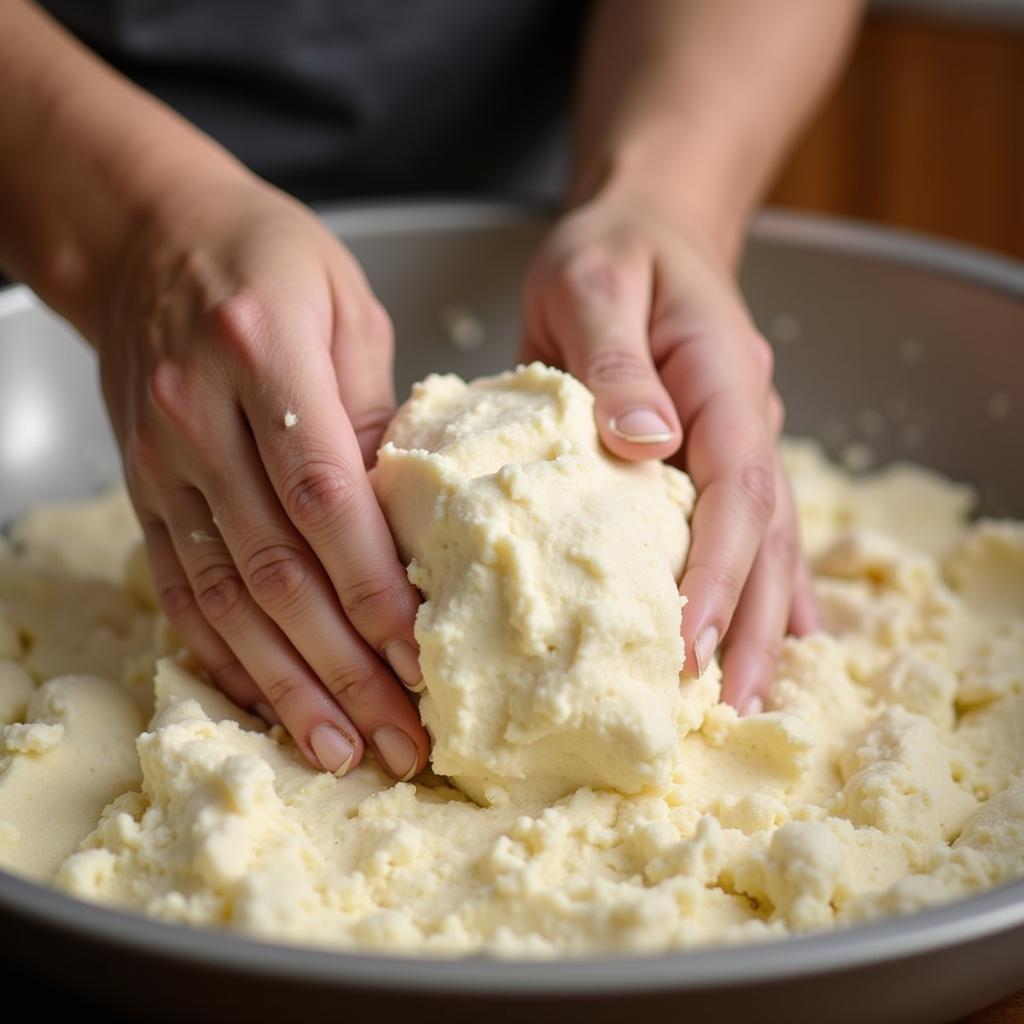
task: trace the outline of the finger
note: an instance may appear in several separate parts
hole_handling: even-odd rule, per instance
[[[257,605],[246,588],[201,494],[189,486],[164,494],[163,501],[173,548],[185,571],[198,608],[209,625],[223,638],[273,707],[311,764],[342,775],[360,762],[363,745],[356,726],[321,685],[281,631]]]
[[[423,768],[429,756],[429,738],[407,693],[347,619],[322,566],[281,509],[252,443],[238,430],[228,458],[237,471],[228,490],[220,477],[210,476],[203,484],[212,506],[217,509],[217,523],[228,552],[246,588],[261,609],[280,629],[372,747],[385,768],[396,778],[407,780]],[[315,721],[301,721],[300,728],[313,729]]]
[[[767,385],[745,363],[755,358],[744,341],[724,334],[715,338],[700,336],[676,344],[663,365],[663,379],[678,403],[687,434],[685,463],[699,494],[692,521],[692,543],[680,590],[688,599],[683,614],[683,631],[687,652],[684,670],[690,677],[702,674],[727,630],[775,507],[775,459],[773,435],[767,416]]]
[[[624,459],[663,459],[678,449],[683,435],[674,405],[661,381],[651,355],[648,333],[653,281],[650,257],[642,253],[613,252],[592,247],[575,253],[562,263],[541,304],[541,330],[547,334],[546,346],[561,353],[567,369],[590,388],[595,397],[595,414],[601,439],[610,451]]]
[[[722,699],[744,714],[757,712],[763,709],[775,671],[790,612],[799,552],[799,545],[795,509],[789,496],[780,459],[776,456],[776,487],[779,497],[771,523],[756,557],[729,629],[724,651]]]
[[[801,552],[795,574],[793,599],[788,627],[788,631],[795,636],[802,636],[821,630],[822,624],[813,586],[813,581],[805,555]]]
[[[281,351],[297,353],[298,361],[279,369],[282,386],[302,395],[297,424],[284,430],[274,392],[250,379],[240,382],[242,402],[264,467],[281,507],[323,565],[349,621],[374,651],[384,658],[409,690],[419,690],[422,680],[413,628],[420,595],[409,582],[365,471],[358,441],[337,395],[332,366],[327,355],[282,344]]]
[[[395,412],[395,400],[393,382],[393,327],[385,310],[369,293],[343,321],[340,315],[332,351],[338,386],[338,393],[355,435],[366,467],[372,467],[383,435]],[[338,299],[335,306],[340,308],[342,301]]]
[[[259,688],[242,666],[227,645],[206,621],[198,607],[186,574],[176,554],[166,525],[156,517],[140,514],[149,565],[161,609],[177,632],[207,670],[215,686],[240,707],[254,712],[270,724],[277,724],[280,720]]]
[[[547,300],[548,276],[535,271],[528,276],[524,287],[522,317],[522,330],[517,358],[517,363],[528,364],[537,360],[559,369],[566,369],[563,353],[548,335],[542,308]]]

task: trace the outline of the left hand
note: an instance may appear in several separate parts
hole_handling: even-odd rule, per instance
[[[624,459],[663,459],[687,469],[698,491],[691,548],[679,591],[687,597],[682,626],[687,651],[684,674],[700,675],[723,642],[723,699],[745,714],[762,710],[771,683],[784,634],[811,632],[818,624],[809,571],[801,553],[795,504],[777,451],[784,410],[772,383],[773,361],[770,347],[755,328],[723,258],[696,231],[631,197],[597,198],[562,217],[545,240],[526,279],[523,356],[565,368],[592,389],[600,437],[611,452]]]

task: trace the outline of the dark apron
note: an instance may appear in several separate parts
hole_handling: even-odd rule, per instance
[[[583,0],[112,0],[43,0],[43,5],[100,56],[226,146],[258,174],[307,201],[358,197],[472,193],[541,200],[556,199],[565,176],[569,104],[586,7]]]

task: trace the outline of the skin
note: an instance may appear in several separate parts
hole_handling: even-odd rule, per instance
[[[395,778],[408,778],[428,762],[428,739],[409,694],[421,685],[412,626],[420,597],[408,582],[365,474],[393,410],[391,324],[350,254],[303,206],[253,176],[220,147],[99,61],[26,0],[0,5],[0,90],[20,101],[0,106],[0,148],[25,158],[0,162],[0,264],[69,320],[99,352],[103,387],[162,608],[221,689],[241,705],[284,724],[313,765],[341,774],[357,765],[368,745]],[[742,709],[763,697],[783,632],[815,625],[806,569],[799,560],[795,516],[775,447],[783,412],[771,386],[771,353],[752,325],[731,278],[745,220],[783,147],[828,82],[852,28],[855,3],[788,0],[749,6],[717,0],[648,0],[642,8],[612,0],[596,8],[584,56],[575,169],[567,206],[528,274],[524,303],[525,352],[570,368],[595,391],[601,437],[622,458],[673,458],[688,469],[699,489],[692,551],[684,579],[687,670],[693,675],[710,661],[709,628],[725,639],[725,694]],[[638,409],[658,414],[666,428],[636,437]]]

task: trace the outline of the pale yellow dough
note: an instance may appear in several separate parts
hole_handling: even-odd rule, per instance
[[[28,518],[16,533],[20,546],[0,557],[0,865],[89,899],[137,909],[164,920],[228,928],[267,939],[405,954],[553,957],[737,942],[835,926],[926,907],[1024,874],[1024,523],[968,522],[971,492],[917,467],[896,467],[857,481],[826,463],[812,444],[785,447],[827,632],[786,642],[768,711],[745,720],[717,701],[717,668],[698,683],[680,682],[677,579],[685,556],[692,491],[684,475],[656,466],[626,467],[600,452],[588,392],[562,374],[530,368],[469,386],[449,376],[424,382],[389,433],[374,482],[425,603],[416,622],[427,686],[420,705],[435,739],[435,774],[393,785],[370,759],[344,779],[313,771],[279,728],[268,730],[206,685],[157,614],[121,496]]]
[[[417,386],[387,433],[374,474],[375,489],[414,582],[428,598],[415,622],[425,685],[420,712],[433,737],[432,767],[484,803],[506,802],[510,790],[555,798],[587,784],[633,794],[653,787],[663,792],[671,780],[681,735],[698,726],[715,695],[713,682],[679,684],[684,649],[679,628],[682,603],[677,587],[687,549],[694,490],[686,475],[660,463],[626,463],[608,455],[598,441],[591,395],[573,377],[536,365],[469,386],[455,376],[433,376]]]

